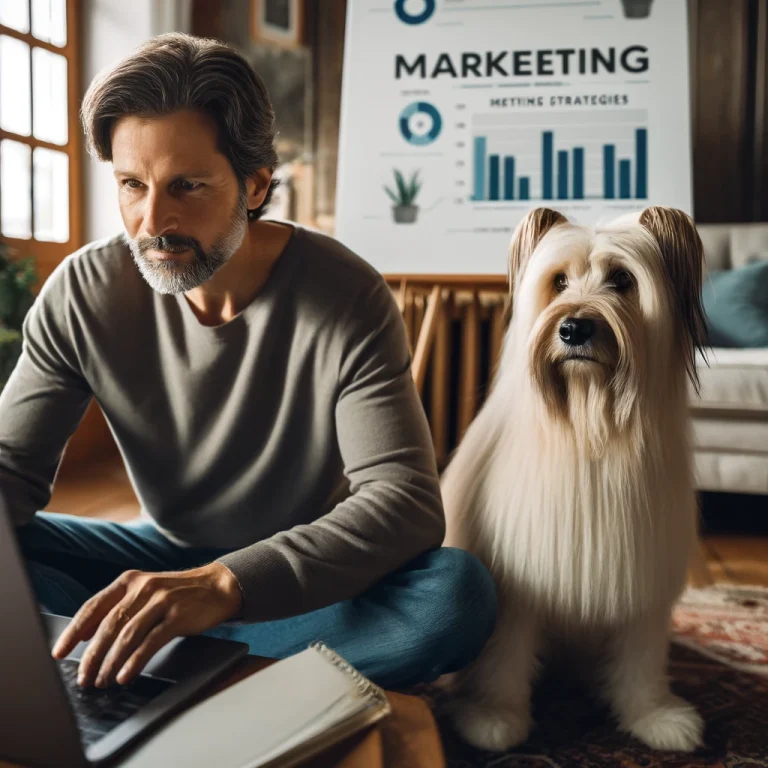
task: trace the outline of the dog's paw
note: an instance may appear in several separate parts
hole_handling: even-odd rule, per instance
[[[649,712],[625,728],[653,749],[690,752],[703,744],[704,720],[692,706],[680,698],[671,696],[663,705]]]
[[[463,701],[453,711],[453,721],[456,729],[462,738],[470,744],[481,749],[501,752],[521,744],[528,738],[532,725],[532,721],[528,712],[521,712]]]

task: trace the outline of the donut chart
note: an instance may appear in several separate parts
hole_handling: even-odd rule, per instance
[[[400,20],[406,24],[417,25],[427,21],[434,13],[436,6],[436,0],[421,0],[424,7],[421,13],[415,14],[409,13],[406,9],[406,0],[396,0],[394,6],[395,12]]]
[[[437,108],[428,102],[420,101],[412,103],[403,109],[399,116],[400,131],[405,140],[414,145],[421,146],[432,143],[440,134],[442,127],[442,118]]]

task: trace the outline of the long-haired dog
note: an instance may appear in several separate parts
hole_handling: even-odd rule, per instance
[[[698,385],[694,358],[704,339],[705,323],[700,297],[703,266],[703,247],[690,217],[674,208],[651,207],[593,231],[573,224],[546,207],[532,211],[516,229],[510,248],[509,273],[512,314],[490,395],[451,460],[441,482],[449,529],[445,543],[475,553],[491,571],[497,586],[499,609],[496,630],[477,661],[447,682],[458,694],[453,721],[464,739],[481,748],[503,750],[525,741],[531,728],[530,693],[539,660],[570,658],[570,669],[589,670],[588,677],[611,706],[621,727],[656,749],[692,750],[702,742],[703,721],[692,706],[671,693],[666,676],[670,612],[685,583],[688,561],[696,535],[696,509],[688,422],[687,377]]]

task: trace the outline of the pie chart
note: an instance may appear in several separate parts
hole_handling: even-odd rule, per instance
[[[402,110],[399,118],[400,130],[405,140],[414,145],[426,145],[431,143],[439,136],[442,126],[442,119],[440,113],[432,104],[422,101],[411,103]]]

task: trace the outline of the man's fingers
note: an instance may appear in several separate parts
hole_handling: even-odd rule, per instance
[[[103,620],[82,656],[79,667],[78,681],[81,686],[86,687],[94,684],[99,672],[104,658],[109,651],[116,638],[138,608],[131,605],[130,597],[126,599],[113,608]]]
[[[103,660],[96,678],[96,687],[108,687],[115,681],[117,674],[124,664],[137,649],[149,634],[165,617],[165,605],[159,601],[153,601],[144,607],[125,624],[112,644],[110,649]]]
[[[103,619],[125,595],[125,587],[119,578],[106,588],[95,595],[85,602],[59,637],[52,652],[53,656],[58,659],[64,658],[76,647],[79,642],[91,639],[94,635]]]
[[[153,593],[152,580],[139,578],[143,575],[135,571],[130,571],[122,574],[115,583],[124,593],[123,599],[118,602],[101,621],[80,662],[78,680],[80,685],[86,687],[94,683],[99,673],[102,662],[117,637],[130,619],[140,611],[149,600]]]
[[[160,649],[177,636],[177,632],[174,628],[174,621],[166,619],[158,624],[149,632],[140,646],[129,658],[117,675],[117,682],[121,684],[127,684],[142,671],[148,662]]]

